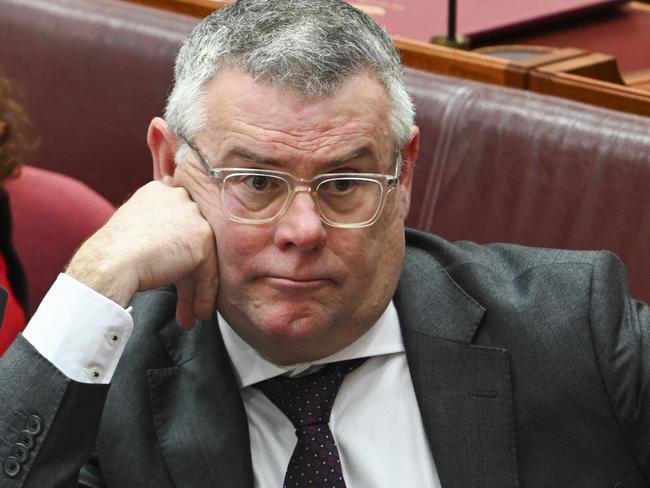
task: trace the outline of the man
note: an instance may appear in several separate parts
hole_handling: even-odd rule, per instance
[[[389,38],[375,23],[343,2],[328,0],[242,0],[215,13],[198,26],[181,50],[165,119],[153,119],[148,134],[156,181],[139,190],[77,253],[21,337],[0,363],[4,461],[0,487],[76,486],[79,471],[86,486],[132,487],[315,486],[382,487],[646,486],[650,473],[647,392],[648,308],[629,299],[619,261],[607,254],[449,243],[434,236],[404,230],[419,136],[401,77],[400,61]],[[328,421],[294,427],[274,386],[302,385],[318,393],[299,399],[305,407],[333,388],[319,380],[343,364]],[[124,308],[132,302],[133,333]],[[312,442],[300,436],[314,427]]]

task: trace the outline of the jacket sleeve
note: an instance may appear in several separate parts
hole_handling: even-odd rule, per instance
[[[610,253],[600,253],[595,264],[592,277],[590,323],[598,364],[612,407],[624,436],[645,476],[646,480],[650,480],[650,309],[646,304],[633,299],[629,296],[624,268],[620,260]]]
[[[48,486],[77,488],[80,468],[92,454],[106,396],[109,385],[83,384],[70,380],[36,351],[27,340],[20,335],[0,359],[0,488],[40,488]]]

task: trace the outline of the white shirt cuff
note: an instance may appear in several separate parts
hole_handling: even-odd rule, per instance
[[[47,359],[72,380],[79,382],[109,384],[119,361],[133,329],[133,321],[130,313],[119,305],[69,276],[61,273],[50,289],[24,331],[23,336]]]

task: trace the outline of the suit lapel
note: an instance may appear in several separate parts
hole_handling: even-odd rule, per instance
[[[176,364],[170,368],[148,370],[148,376],[155,427],[165,461],[177,488],[194,488],[210,486],[229,487],[253,487],[253,481],[247,422],[238,387],[215,319],[203,323],[190,332],[183,332],[172,322],[160,332],[160,340]]]
[[[505,350],[470,345],[486,311],[476,302],[427,254],[421,251],[409,251],[395,298],[400,317],[409,367],[425,429],[443,488],[456,487],[518,487],[509,359]]]

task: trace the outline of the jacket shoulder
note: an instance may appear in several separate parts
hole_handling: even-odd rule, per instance
[[[451,242],[433,234],[407,229],[406,236],[407,247],[405,265],[417,267],[430,265],[433,261],[444,269],[452,272],[456,269],[465,267],[488,268],[494,273],[505,278],[518,276],[534,267],[561,267],[574,264],[579,266],[584,265],[589,267],[604,259],[619,260],[615,255],[607,251],[581,250],[569,250],[550,248],[533,247],[509,243],[500,243],[480,244],[468,241],[461,241]]]
[[[627,282],[623,265],[615,255],[606,251],[576,251],[546,248],[537,248],[511,244],[478,244],[466,241],[450,242],[433,235],[409,230],[406,235],[407,247],[400,285],[401,292],[418,294],[420,300],[435,296],[443,276],[481,306],[489,311],[488,315],[519,314],[523,311],[542,310],[564,313],[569,309],[587,314],[592,306],[592,299],[603,293],[600,284],[606,283],[603,289],[610,289],[615,283],[620,289],[619,296],[627,296]]]

